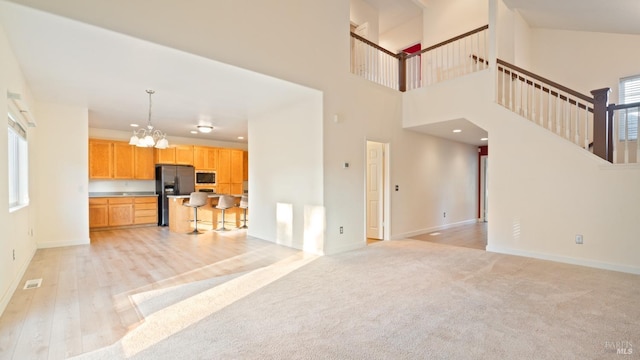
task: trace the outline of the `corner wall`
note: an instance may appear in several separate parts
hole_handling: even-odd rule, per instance
[[[406,94],[404,105],[404,125],[411,126],[460,118],[465,118],[488,130],[491,150],[489,172],[489,199],[488,251],[518,255],[640,274],[640,260],[636,255],[640,250],[640,244],[637,240],[637,224],[640,220],[640,187],[640,166],[628,167],[612,165],[571,143],[494,103],[492,94],[482,93],[494,80],[494,71],[484,71]],[[574,244],[577,233],[584,236],[584,245]]]
[[[322,95],[318,93],[285,108],[275,110],[268,113],[250,116],[249,121],[249,153],[251,157],[249,164],[249,214],[250,223],[248,235],[291,247],[319,254],[324,253],[324,225],[323,172]]]
[[[34,194],[38,198],[37,215],[38,220],[33,229],[39,248],[89,244],[88,199],[88,109],[39,103],[36,109],[39,135],[36,147],[36,166],[40,175],[35,180]]]
[[[37,156],[34,150],[37,139],[37,129],[27,128],[29,158],[30,190],[30,205],[10,213],[8,209],[8,133],[7,126],[3,125],[0,128],[0,203],[2,207],[0,211],[0,228],[2,232],[0,239],[0,315],[4,311],[15,290],[18,286],[25,271],[36,250],[36,243],[34,238],[29,235],[29,230],[33,223],[35,215],[35,210],[40,202],[39,198],[34,195],[34,180],[39,174],[38,170],[34,165],[34,160]],[[30,92],[24,79],[19,65],[5,35],[4,29],[0,25],[0,111],[6,115],[8,111],[7,91],[15,92],[22,95],[31,109],[33,109],[30,99]]]

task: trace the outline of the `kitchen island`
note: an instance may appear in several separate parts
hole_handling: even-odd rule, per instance
[[[193,208],[182,205],[189,200],[190,195],[167,195],[169,202],[169,230],[173,232],[186,233],[193,231]],[[222,221],[221,214],[221,210],[215,208],[222,194],[216,194],[212,193],[208,195],[208,201],[206,205],[198,208],[198,228],[203,230],[214,229],[218,227],[218,221]],[[232,218],[238,227],[240,225],[242,210],[236,207],[224,211],[227,219]],[[236,199],[236,204],[239,204],[242,195],[236,194],[232,194]]]

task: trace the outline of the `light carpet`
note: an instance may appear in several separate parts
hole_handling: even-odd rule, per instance
[[[318,257],[299,255],[255,271],[133,296],[146,320],[114,345],[76,357],[80,359],[463,359],[604,359],[637,358],[640,352],[640,276],[412,240],[378,243],[359,250],[332,256]]]

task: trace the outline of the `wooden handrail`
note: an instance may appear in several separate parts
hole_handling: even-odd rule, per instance
[[[583,94],[552,81],[521,68],[504,61],[500,59],[497,59],[497,63],[501,65],[505,66],[520,73],[522,73],[529,77],[533,78],[539,81],[547,84],[557,89],[593,104],[594,102],[593,98]],[[557,96],[557,93],[552,93],[552,95]],[[519,79],[524,81],[524,78]]]
[[[640,102],[635,102],[637,103],[623,104],[611,104],[607,107],[609,111],[622,110],[630,108],[640,108]]]
[[[373,47],[378,50],[383,52],[395,58],[399,59],[399,55],[392,52],[368,40],[363,37],[352,32],[351,33],[350,32],[351,36],[352,37],[361,41]]]
[[[487,29],[489,28],[489,25],[486,25],[457,36],[423,49],[419,52],[408,55],[408,59],[412,57],[420,55],[426,52],[448,44],[469,36]]]
[[[516,79],[544,92],[556,97],[571,104],[571,105],[575,105],[590,112],[593,112],[593,107],[589,107],[578,102],[560,93],[536,83],[506,69],[502,68],[498,68],[498,70],[508,75],[511,75],[511,79]],[[588,99],[587,102],[593,103],[593,99]]]

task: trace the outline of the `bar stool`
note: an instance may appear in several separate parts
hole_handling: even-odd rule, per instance
[[[206,205],[208,198],[208,194],[204,192],[191,192],[188,202],[183,203],[184,206],[191,207],[194,209],[194,230],[187,234],[199,234],[198,228],[197,209],[202,206]]]
[[[247,217],[248,201],[248,196],[246,195],[242,195],[240,203],[239,208],[243,209],[244,213],[243,214],[243,225],[238,228],[240,229],[247,229],[248,227],[246,224]]]
[[[222,227],[215,230],[218,231],[226,231],[230,230],[225,227],[225,210],[235,207],[235,199],[233,196],[227,195],[221,195],[219,198],[218,203],[215,208],[222,211]]]

